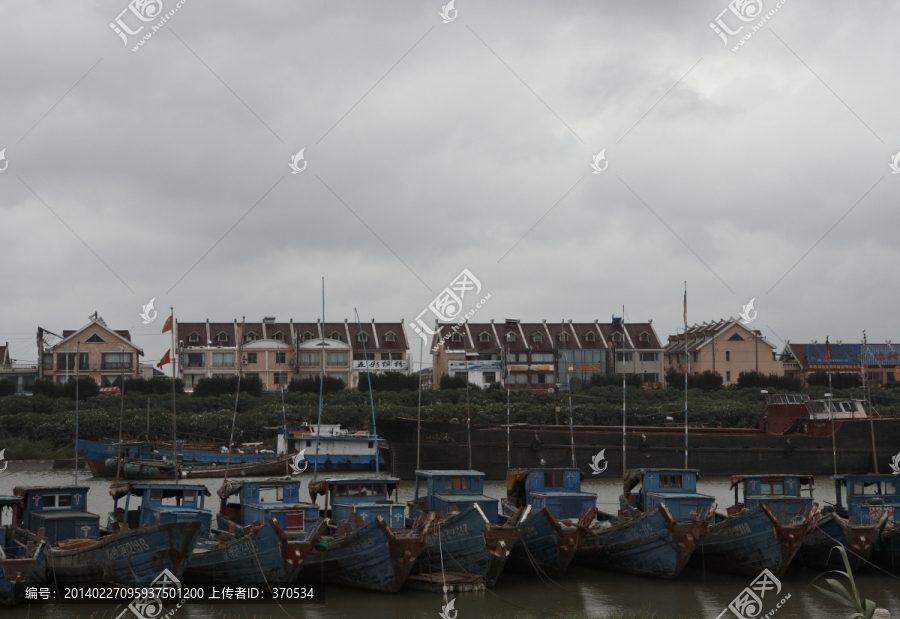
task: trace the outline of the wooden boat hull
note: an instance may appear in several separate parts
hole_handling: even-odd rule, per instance
[[[710,570],[742,575],[757,576],[764,568],[780,577],[784,573],[798,551],[811,525],[815,512],[815,505],[801,522],[795,526],[782,525],[764,503],[731,515],[719,522],[711,523],[706,534],[689,560],[689,566]]]
[[[204,547],[206,542],[201,542],[194,550],[189,559],[184,575],[184,581],[208,584],[251,584],[271,586],[289,584],[299,575],[304,559],[312,552],[314,541],[289,541],[275,519],[262,525],[252,528],[249,533],[242,534],[243,529],[237,527],[240,537],[220,543],[211,542],[212,547]],[[219,525],[236,526],[220,517]]]
[[[384,522],[379,515],[375,520],[367,524],[359,522],[339,522],[338,527],[344,529],[338,536],[322,537],[308,556],[299,577],[301,581],[326,583],[392,593],[399,591],[409,575],[416,560],[425,548],[425,535],[409,535],[395,534]]]
[[[414,564],[413,574],[426,574],[448,572],[456,572],[483,579],[485,586],[491,587],[496,583],[520,534],[517,528],[490,524],[474,506],[460,512],[453,513],[444,520],[433,522],[427,535],[425,548]]]
[[[874,524],[864,525],[855,525],[833,512],[826,514],[820,514],[813,522],[813,526],[806,536],[793,562],[811,569],[845,569],[840,554],[834,550],[837,545],[842,545],[846,548],[851,570],[855,572],[865,566],[871,557],[887,521],[887,513],[883,514]]]
[[[4,559],[0,559],[0,607],[6,607],[13,606],[24,601],[26,587],[31,587],[43,584],[45,580],[47,563],[47,556],[41,543],[32,548],[32,557],[22,557],[8,556]]]
[[[174,467],[168,461],[154,460],[125,459],[121,469],[121,476],[127,480],[175,479],[176,475]],[[284,474],[289,457],[279,457],[253,462],[232,463],[228,467],[229,477],[242,477],[276,475]],[[195,464],[183,468],[179,471],[181,479],[215,478],[223,476],[226,469],[225,465]],[[111,477],[115,475],[115,458],[111,458],[103,468],[103,472],[112,470]],[[95,476],[111,476],[105,473],[98,475],[94,465],[89,463]]]
[[[900,523],[894,521],[887,524],[872,555],[872,562],[886,570],[895,572],[900,571]]]
[[[603,527],[598,520],[591,525],[590,532],[575,557],[575,563],[595,568],[670,579],[680,576],[696,546],[704,537],[708,522],[702,521],[680,523],[675,521],[665,505],[661,504],[649,512],[630,518],[620,518],[613,526]],[[613,518],[602,513],[601,518]]]
[[[538,511],[530,513],[518,526],[521,535],[512,550],[509,561],[509,568],[520,572],[535,573],[556,578],[564,576],[569,566],[588,535],[589,531],[585,526],[560,523],[548,508],[544,507]],[[586,515],[585,521],[590,522],[596,514],[596,508]]]
[[[198,539],[201,525],[199,521],[158,525],[154,527],[133,529],[104,536],[98,539],[68,540],[57,546],[47,548],[47,580],[56,584],[95,584],[108,583],[131,585],[148,585],[166,568],[180,580],[187,565],[189,557]]]

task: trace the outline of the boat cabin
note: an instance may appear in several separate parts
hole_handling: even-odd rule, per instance
[[[756,475],[754,476],[731,476],[731,487],[734,491],[734,505],[727,508],[728,515],[733,515],[745,509],[752,508],[763,503],[781,523],[787,524],[800,515],[804,518],[814,507],[813,495],[814,487],[814,477],[799,475]],[[739,485],[743,491],[743,502],[739,502],[738,493]]]
[[[299,500],[300,486],[299,481],[274,479],[261,481],[227,481],[218,492],[221,499],[220,515],[228,522],[243,527],[264,523],[273,518],[277,521],[281,529],[289,534],[303,533],[310,530],[316,523],[319,516],[319,507],[314,503],[304,503]],[[238,497],[239,503],[227,502],[234,496]]]
[[[312,500],[315,501],[318,495],[324,495],[325,499],[324,515],[332,520],[337,522],[349,520],[351,512],[355,514],[367,524],[379,516],[392,528],[400,528],[404,526],[405,506],[397,501],[400,478],[393,477],[379,477],[377,478],[335,478],[309,483],[308,489]]]
[[[572,468],[548,468],[540,469],[510,470],[507,474],[506,486],[508,504],[516,509],[530,505],[533,511],[547,507],[556,519],[579,518],[581,514],[595,506],[597,494],[580,492],[581,470]]]
[[[836,507],[840,512],[842,506],[842,485],[846,488],[847,498],[846,507],[851,523],[861,525],[872,525],[881,517],[882,513],[887,512],[889,521],[896,522],[896,512],[900,507],[900,495],[898,491],[900,477],[893,475],[870,475],[849,475],[835,477],[835,487],[837,500]]]
[[[766,415],[758,420],[757,427],[771,434],[799,434],[819,436],[831,436],[833,430],[832,421],[836,422],[835,428],[839,427],[842,420],[868,419],[863,400],[832,398],[813,400],[806,394],[773,394],[766,396],[767,410]]]
[[[163,484],[140,484],[121,483],[111,485],[109,492],[114,500],[114,511],[108,515],[108,528],[112,531],[122,528],[134,528],[181,522],[199,521],[201,525],[201,535],[206,536],[211,530],[211,512],[204,507],[204,498],[211,495],[205,486],[197,485]],[[120,508],[118,501],[125,498],[122,517],[117,517],[117,512]]]
[[[484,495],[484,473],[473,470],[416,470],[416,479],[413,500],[409,503],[411,519],[415,520],[420,514],[436,512],[447,515],[454,512],[463,511],[475,505],[479,507],[485,518],[490,522],[495,524],[499,522],[499,500]]]
[[[623,510],[632,511],[636,508],[644,512],[650,511],[663,502],[676,521],[690,521],[694,515],[712,506],[716,500],[713,496],[697,493],[696,487],[699,474],[697,470],[685,469],[632,469],[626,471],[620,503]],[[639,492],[632,492],[637,486],[641,486]]]
[[[14,507],[16,514],[15,519],[21,523],[22,527],[33,534],[43,527],[46,538],[52,545],[61,541],[76,538],[97,538],[99,534],[99,515],[87,512],[87,499],[88,487],[72,486],[48,486],[46,487],[15,487],[14,495],[21,498],[21,503]]]

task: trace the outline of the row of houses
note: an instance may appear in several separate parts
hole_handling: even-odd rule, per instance
[[[696,324],[667,337],[663,343],[650,321],[630,324],[614,315],[609,322],[524,322],[514,319],[488,323],[436,324],[429,345],[432,366],[423,377],[424,386],[437,388],[443,376],[467,376],[469,382],[483,386],[504,382],[512,388],[546,392],[562,387],[589,384],[593,376],[638,375],[646,387],[662,387],[667,371],[698,373],[709,370],[722,376],[725,385],[735,384],[741,372],[795,376],[804,383],[809,372],[824,371],[864,372],[875,385],[900,380],[900,353],[890,345],[834,344],[786,344],[781,352],[758,331],[735,319]],[[355,388],[364,372],[414,372],[403,319],[397,322],[284,322],[268,316],[259,322],[174,322],[174,371],[190,392],[202,377],[243,375],[259,377],[265,390],[278,391],[292,379],[318,376],[324,367],[325,376],[341,379],[348,387]],[[20,392],[28,393],[38,377],[64,383],[78,374],[91,376],[103,388],[120,387],[124,378],[172,375],[173,366],[165,367],[165,374],[151,364],[139,362],[145,351],[132,342],[130,331],[110,328],[97,313],[81,329],[63,330],[60,336],[39,327],[37,337],[37,365],[11,360],[8,345],[0,347],[0,378],[14,379]]]

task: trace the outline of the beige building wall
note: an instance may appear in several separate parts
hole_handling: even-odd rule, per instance
[[[695,374],[709,370],[722,375],[724,386],[736,384],[740,372],[757,371],[764,374],[784,375],[784,364],[776,358],[776,349],[755,330],[751,330],[739,323],[729,325],[714,335],[706,334],[700,339],[688,339],[688,346],[690,357],[690,373]],[[670,344],[666,351],[666,368],[680,372],[684,372],[684,342],[681,338],[676,344]]]
[[[120,383],[123,375],[126,379],[138,377],[140,373],[138,359],[144,352],[132,343],[125,336],[115,332],[95,319],[86,326],[74,332],[64,332],[65,338],[50,349],[44,349],[41,364],[42,377],[51,379],[55,382],[64,382],[75,377],[76,368],[79,376],[88,375],[102,387]],[[80,364],[76,364],[75,352],[80,352]]]

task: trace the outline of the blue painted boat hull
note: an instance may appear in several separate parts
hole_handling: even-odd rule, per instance
[[[887,521],[887,512],[873,524],[863,525],[855,525],[833,512],[825,514],[820,513],[813,522],[814,526],[806,536],[794,560],[795,564],[814,569],[845,569],[841,556],[834,548],[840,544],[846,548],[851,570],[855,572],[866,565],[871,557]]]
[[[676,578],[681,574],[697,544],[705,534],[705,524],[699,522],[677,523],[662,503],[649,512],[640,515],[632,519],[617,519],[609,514],[598,513],[598,520],[591,524],[590,533],[574,558],[577,564],[600,569],[665,578]],[[611,521],[612,525],[604,528],[600,522],[605,519]]]
[[[439,574],[443,571],[461,573],[482,579],[486,586],[491,587],[496,583],[520,534],[515,528],[489,524],[474,506],[459,512],[454,512],[444,520],[433,522],[426,536],[425,549],[416,561],[413,570],[414,574]]]
[[[562,578],[585,540],[588,530],[583,527],[560,524],[549,509],[545,507],[528,515],[526,519],[517,525],[521,535],[513,548],[509,559],[508,568],[519,572],[532,573]]]
[[[39,544],[33,551],[33,557],[8,556],[4,559],[0,559],[0,607],[6,607],[13,606],[24,601],[26,587],[42,585],[45,581],[47,562],[47,555]]]
[[[154,527],[138,528],[93,539],[83,539],[65,540],[58,545],[47,549],[48,581],[61,585],[114,583],[128,585],[148,585],[166,568],[180,580],[187,565],[188,559],[198,540],[201,526],[200,521],[192,521],[159,525]]]
[[[271,586],[288,584],[296,578],[302,569],[303,561],[312,550],[312,543],[294,541],[290,543],[276,523],[268,522],[244,535],[222,542],[201,540],[190,556],[184,575],[185,582],[212,584],[250,584]],[[243,529],[218,515],[219,528],[226,530],[233,526],[239,531]]]
[[[780,577],[784,573],[798,551],[811,523],[812,513],[799,526],[783,526],[764,505],[760,504],[711,523],[706,534],[689,560],[689,566],[710,570],[743,575],[755,576],[765,569]]]
[[[392,593],[399,591],[410,574],[414,563],[425,547],[425,534],[416,536],[396,534],[378,517],[367,525],[357,521],[336,523],[342,532],[337,536],[322,537],[316,544],[315,548],[307,558],[299,577],[300,581],[326,583]]]

